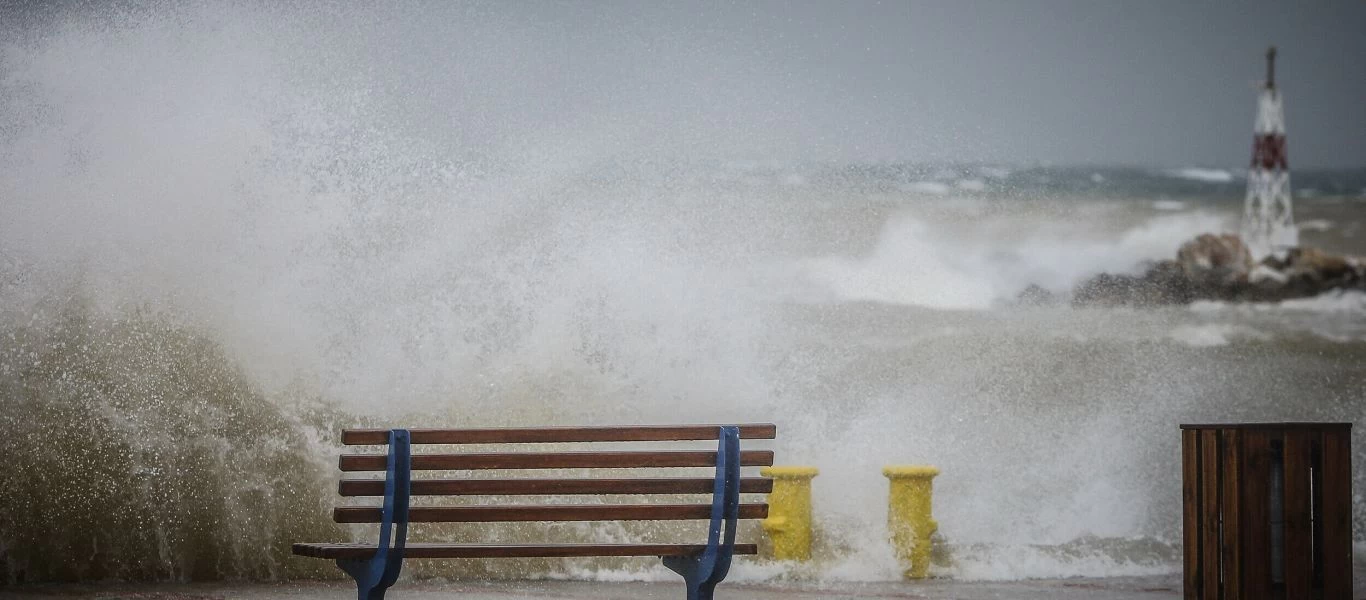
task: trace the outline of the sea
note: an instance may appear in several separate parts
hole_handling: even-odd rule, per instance
[[[1132,166],[693,158],[652,151],[628,152],[545,130],[499,145],[469,143],[481,123],[422,121],[394,89],[369,89],[340,56],[325,77],[280,58],[284,42],[250,45],[253,20],[146,26],[115,21],[105,29],[73,26],[12,43],[0,61],[0,582],[269,580],[339,576],[330,562],[290,557],[291,542],[366,540],[376,532],[332,524],[341,428],[774,422],[777,463],[814,467],[815,559],[803,564],[742,560],[732,576],[741,580],[888,581],[902,571],[887,540],[887,465],[934,465],[935,576],[972,581],[1165,575],[1180,570],[1180,424],[1196,422],[1354,421],[1354,522],[1358,556],[1366,545],[1366,294],[1356,290],[1270,304],[1204,302],[1170,307],[1104,308],[1020,304],[1016,295],[1032,284],[1062,295],[1095,273],[1135,273],[1201,233],[1239,230],[1247,170],[1233,165]],[[1291,177],[1301,242],[1331,252],[1366,256],[1366,168],[1295,169]],[[465,562],[411,568],[412,577],[654,580],[670,575],[650,560]],[[537,528],[512,524],[414,530],[427,540],[677,539],[688,525],[602,523]]]

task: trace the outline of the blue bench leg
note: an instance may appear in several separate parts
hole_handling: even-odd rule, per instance
[[[401,570],[406,543],[411,481],[411,456],[410,435],[407,430],[390,430],[384,501],[379,539],[375,554],[367,559],[341,559],[336,561],[338,566],[356,581],[358,600],[383,600],[386,590],[396,582]]]
[[[663,561],[666,567],[684,577],[687,594],[687,600],[713,600],[714,590],[718,582],[711,581],[702,577],[701,561],[694,557],[664,557]]]
[[[382,600],[389,585],[383,581],[382,572],[373,568],[373,560],[344,559],[336,561],[338,566],[356,581],[358,596],[358,600]]]
[[[684,578],[687,591],[687,600],[712,600],[716,586],[726,577],[732,560],[737,524],[739,501],[740,462],[738,426],[724,426],[719,428],[715,479],[713,489],[713,500],[706,549],[696,556],[674,556],[662,557],[664,565]]]

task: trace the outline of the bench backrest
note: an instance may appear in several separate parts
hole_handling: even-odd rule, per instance
[[[411,471],[476,470],[609,469],[695,467],[717,467],[719,450],[651,450],[436,453],[411,452]],[[713,494],[718,488],[718,477],[675,477],[621,478],[617,477],[413,479],[406,483],[412,496],[476,496]],[[560,504],[518,504],[494,503],[407,507],[407,522],[601,521],[713,519],[714,501],[702,503]],[[720,425],[690,425],[684,426],[566,427],[407,430],[408,445],[527,444],[591,442],[651,442],[719,440]],[[387,453],[342,454],[338,463],[343,472],[389,471],[392,457]],[[339,494],[348,497],[386,496],[386,479],[343,479],[339,483]],[[340,523],[384,523],[383,507],[342,506],[334,509],[334,520]],[[342,439],[344,445],[386,445],[390,442],[391,430],[375,429],[344,429]],[[740,467],[772,466],[774,458],[772,450],[742,450],[735,453]],[[776,439],[774,424],[735,425],[741,439]],[[773,480],[761,477],[738,477],[738,493],[771,493]],[[744,503],[737,506],[739,519],[759,519],[767,516],[767,503]]]

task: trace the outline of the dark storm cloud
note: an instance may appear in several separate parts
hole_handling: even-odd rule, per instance
[[[1270,43],[1282,49],[1278,78],[1285,95],[1293,166],[1361,166],[1366,157],[1366,1],[1292,4],[1279,2],[1199,3],[1034,0],[989,2],[526,3],[361,5],[319,3],[252,6],[304,21],[301,43],[316,43],[318,61],[349,60],[391,96],[394,107],[420,131],[434,119],[459,125],[460,143],[507,138],[517,132],[538,132],[594,143],[594,151],[698,157],[833,161],[912,160],[1232,166],[1246,163],[1263,52]],[[107,4],[11,2],[3,13],[11,28],[37,29],[40,20],[107,10]]]

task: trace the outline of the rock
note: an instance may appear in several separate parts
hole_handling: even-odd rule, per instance
[[[1073,305],[1091,305],[1114,306],[1126,305],[1143,306],[1185,303],[1194,300],[1195,286],[1176,261],[1162,261],[1148,268],[1143,276],[1107,274],[1103,272],[1073,289]]]
[[[1152,290],[1149,297],[1153,304],[1187,303],[1193,300],[1197,294],[1199,285],[1188,276],[1184,268],[1178,261],[1164,260],[1156,263],[1148,268],[1144,276]]]
[[[1222,279],[1245,279],[1252,268],[1254,263],[1250,251],[1238,235],[1230,234],[1218,235],[1205,233],[1184,244],[1178,249],[1176,261],[1188,276],[1215,277]]]
[[[1366,258],[1333,255],[1314,248],[1294,248],[1282,259],[1271,257],[1255,264],[1246,246],[1236,235],[1203,234],[1181,246],[1175,260],[1163,260],[1145,267],[1142,275],[1099,274],[1080,284],[1073,290],[1072,301],[1073,305],[1140,306],[1188,303],[1197,300],[1271,302],[1318,295],[1336,289],[1366,289]]]
[[[1346,257],[1331,255],[1314,248],[1294,248],[1287,255],[1287,270],[1290,276],[1303,275],[1311,276],[1319,280],[1330,280],[1348,277],[1354,273],[1353,262],[1357,262]]]
[[[1361,258],[1332,255],[1314,248],[1297,248],[1291,250],[1283,261],[1286,265],[1282,272],[1286,275],[1287,280],[1283,286],[1286,295],[1290,297],[1303,297],[1317,295],[1329,290],[1340,289],[1366,289],[1366,269]]]
[[[1113,306],[1129,304],[1133,296],[1137,278],[1125,275],[1115,275],[1107,273],[1101,273],[1075,287],[1072,294],[1073,300],[1073,305],[1088,305]]]
[[[1021,305],[1040,306],[1057,303],[1056,295],[1036,284],[1031,284],[1016,296],[1016,302]]]

